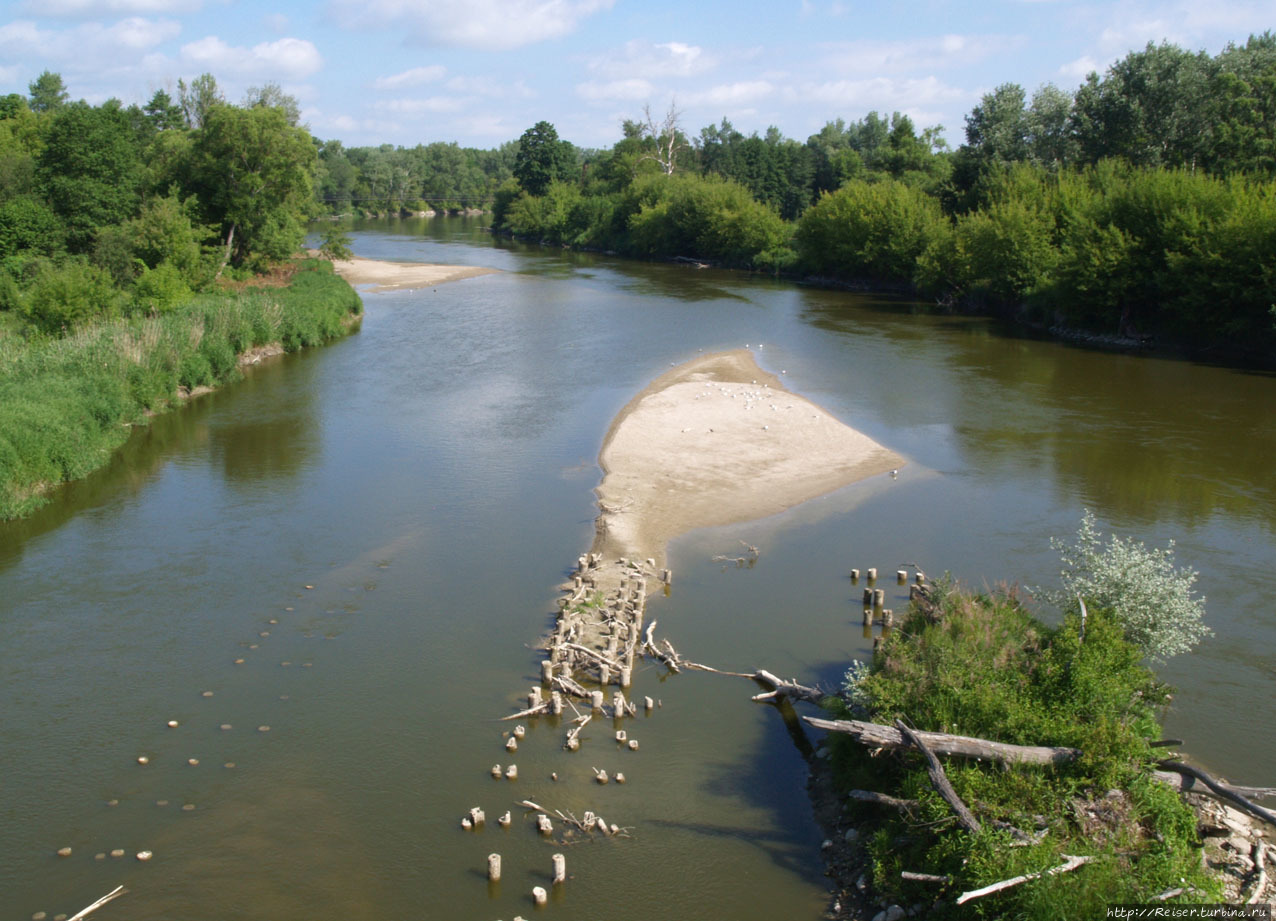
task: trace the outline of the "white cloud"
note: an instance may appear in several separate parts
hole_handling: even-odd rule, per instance
[[[332,8],[339,22],[350,28],[385,28],[404,22],[418,39],[430,44],[462,47],[483,50],[508,50],[564,36],[573,31],[581,20],[612,7],[616,0],[431,0],[423,3],[418,0],[333,0]]]
[[[692,76],[714,69],[718,62],[712,56],[706,55],[701,47],[680,42],[652,43],[633,39],[617,50],[595,56],[588,61],[588,69],[601,75],[624,79]]]
[[[0,55],[12,59],[38,59],[56,69],[76,73],[106,69],[117,72],[134,67],[140,54],[180,34],[180,24],[170,20],[153,20],[131,17],[108,26],[98,23],[86,23],[63,30],[41,29],[32,21],[16,21],[0,26]]]
[[[537,94],[522,80],[511,82],[486,76],[467,76],[459,75],[448,79],[445,85],[451,91],[469,96],[505,99],[528,99],[535,98]]]
[[[20,5],[24,12],[41,17],[59,17],[74,18],[90,16],[111,16],[144,14],[148,15],[188,13],[198,11],[202,6],[202,0],[27,0]]]
[[[817,102],[829,106],[859,110],[878,109],[886,112],[914,107],[934,107],[968,100],[972,96],[968,91],[947,85],[932,76],[914,79],[895,79],[880,77],[861,80],[826,81],[821,83],[807,82],[787,89],[786,94],[791,101],[800,103]]]
[[[228,45],[215,36],[209,36],[181,47],[180,57],[184,66],[213,73],[219,77],[223,75],[252,78],[299,78],[308,76],[319,70],[322,65],[322,59],[316,47],[310,41],[293,38],[285,38],[273,42],[261,43],[250,48]]]
[[[714,86],[702,91],[697,91],[681,95],[678,100],[688,105],[739,106],[755,102],[773,95],[776,90],[774,85],[766,81],[744,81]]]
[[[410,69],[391,76],[377,78],[373,84],[375,89],[386,90],[406,88],[440,80],[446,74],[446,68],[441,65],[430,65]]]
[[[464,105],[464,101],[458,97],[444,96],[435,96],[427,98],[412,99],[386,100],[375,102],[374,110],[400,115],[416,116],[426,113],[452,112],[460,110]]]
[[[1024,43],[1025,39],[1020,36],[964,35],[948,34],[903,41],[879,41],[863,40],[823,44],[827,65],[843,73],[879,74],[884,73],[909,73],[924,69],[930,71],[954,67],[966,66]]]
[[[577,84],[575,90],[578,96],[589,101],[635,100],[649,98],[654,91],[654,87],[650,82],[640,79],[629,79],[601,83],[591,82]]]
[[[1059,69],[1060,75],[1079,82],[1083,81],[1092,72],[1101,72],[1104,68],[1092,57],[1087,54],[1075,60],[1063,65]]]

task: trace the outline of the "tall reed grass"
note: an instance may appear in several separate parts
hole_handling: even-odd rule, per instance
[[[101,466],[149,414],[175,406],[188,391],[200,386],[216,386],[238,377],[238,356],[252,348],[279,342],[287,352],[323,343],[346,332],[348,318],[361,312],[359,296],[320,259],[301,262],[287,287],[202,294],[165,316],[109,320],[88,324],[62,338],[27,337],[15,326],[0,327],[0,519],[20,518],[44,503],[46,491],[60,483],[80,478]]]

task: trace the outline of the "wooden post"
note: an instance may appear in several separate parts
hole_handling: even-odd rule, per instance
[[[533,900],[538,907],[545,905],[548,897],[545,888],[537,886],[533,888],[532,892]]]
[[[599,682],[604,685],[610,684],[610,680],[611,676],[610,671],[610,667],[605,663],[599,663]]]
[[[653,710],[655,705],[653,699],[649,696],[644,697],[644,705],[645,711],[649,712]]]
[[[883,626],[888,628],[893,625],[893,609],[883,609],[882,614],[882,620]]]
[[[541,679],[543,684],[549,685],[552,681],[554,670],[554,663],[552,659],[548,658],[541,661]]]
[[[918,570],[915,574],[915,578],[916,584],[920,585],[924,584],[926,578],[924,572]]]
[[[626,688],[631,686],[632,672],[632,667],[625,666],[620,668],[620,686]]]
[[[878,575],[878,571],[876,567],[868,568],[866,573],[868,581],[872,582],[876,580]]]
[[[548,816],[543,813],[537,815],[537,823],[539,832],[543,835],[547,836],[552,834],[553,828],[552,822]]]
[[[874,590],[870,588],[865,588],[863,591],[863,604],[866,606],[872,606],[874,598]]]
[[[533,686],[528,694],[529,709],[534,709],[542,705],[542,701],[541,690],[540,686]]]
[[[908,576],[906,570],[897,570],[897,583],[901,585],[906,584]]]
[[[555,715],[561,715],[563,711],[563,702],[561,692],[554,690],[551,693],[550,711]]]
[[[871,626],[873,622],[873,610],[870,606],[863,609],[863,626]]]
[[[593,690],[591,693],[591,706],[594,711],[601,711],[603,708],[604,693],[600,690]]]
[[[850,571],[850,577],[853,582],[858,582],[860,575],[860,570],[857,568],[852,568]]]
[[[565,863],[565,857],[561,854],[552,854],[553,874],[553,880],[554,884],[560,884],[564,882],[566,878]]]
[[[874,590],[873,605],[876,608],[880,608],[884,606],[885,596],[885,591],[881,589]]]
[[[498,882],[501,877],[501,856],[496,853],[488,854],[488,877],[490,882]]]
[[[516,764],[510,764],[505,771],[505,776],[507,780],[516,780],[518,775],[518,769]]]

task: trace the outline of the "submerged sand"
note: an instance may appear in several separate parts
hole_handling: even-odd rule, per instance
[[[404,289],[427,287],[495,272],[499,270],[484,267],[445,265],[421,263],[403,263],[354,257],[348,260],[334,260],[333,265],[335,272],[352,285],[370,285],[369,290],[375,293]]]
[[[905,459],[840,421],[812,402],[787,390],[779,378],[759,368],[751,351],[741,349],[698,358],[662,374],[620,411],[608,432],[599,459],[605,475],[597,490],[600,506],[599,533],[593,549],[607,560],[621,557],[663,560],[668,540],[692,529],[742,522],[772,515],[860,480],[900,467]]]

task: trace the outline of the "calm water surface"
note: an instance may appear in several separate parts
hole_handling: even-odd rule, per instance
[[[627,725],[641,751],[617,751],[604,725],[571,757],[559,751],[562,728],[535,724],[515,757],[503,750],[500,722],[534,682],[539,657],[527,647],[548,627],[556,585],[591,538],[597,451],[609,421],[632,395],[667,367],[705,352],[747,345],[792,387],[909,459],[897,480],[870,480],[765,521],[689,534],[671,548],[674,590],[649,610],[686,656],[736,670],[764,667],[805,680],[834,681],[849,659],[869,654],[848,569],[916,563],[974,584],[1052,584],[1058,565],[1047,538],[1073,533],[1086,507],[1109,529],[1160,545],[1175,539],[1180,563],[1199,570],[1215,637],[1161,671],[1180,690],[1165,722],[1199,761],[1243,783],[1272,783],[1276,750],[1276,574],[1276,380],[1266,375],[1083,350],[1008,336],[985,320],[925,316],[904,304],[721,273],[494,243],[463,219],[366,224],[355,236],[355,252],[374,258],[487,265],[504,271],[436,288],[366,296],[363,329],[335,345],[275,362],[137,433],[107,470],[64,490],[34,519],[0,525],[0,900],[5,919],[76,911],[122,882],[131,890],[94,919],[495,919],[531,914],[530,887],[548,884],[551,853],[565,852],[572,880],[552,898],[555,918],[818,918],[826,897],[800,754],[773,709],[749,703],[750,684],[713,675],[640,673],[632,692],[660,699],[662,708]],[[556,845],[540,839],[514,803],[522,798],[631,826],[632,838]],[[724,568],[710,558],[736,552],[742,538],[763,551],[754,569]],[[467,834],[458,823],[472,804],[486,808],[488,828]],[[626,786],[590,784],[590,766],[626,772]],[[488,887],[487,853],[504,855],[504,881]],[[519,781],[492,781],[489,769],[517,758]],[[506,831],[491,820],[510,807],[516,822]]]

